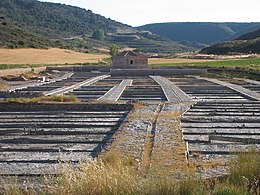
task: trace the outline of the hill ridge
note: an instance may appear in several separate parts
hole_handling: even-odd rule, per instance
[[[139,27],[140,29],[147,30],[159,35],[168,37],[169,39],[177,41],[188,41],[197,43],[201,43],[210,45],[221,41],[234,39],[246,33],[252,31],[257,29],[255,28],[260,28],[260,23],[255,22],[249,23],[224,22],[168,22],[166,23],[156,23],[144,25]]]

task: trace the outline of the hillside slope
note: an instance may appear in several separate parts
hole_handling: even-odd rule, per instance
[[[30,30],[37,33],[44,35],[49,38],[59,38],[62,36],[66,37],[91,33],[97,29],[102,29],[107,32],[115,32],[121,29],[123,30],[126,29],[135,30],[131,27],[106,18],[97,14],[92,13],[92,11],[83,9],[76,7],[60,4],[41,2],[34,0],[0,0],[0,15],[4,16],[8,22],[12,22],[25,27]]]
[[[0,21],[0,46],[5,47],[11,48],[20,47],[28,47],[33,48],[35,47],[46,48],[53,45],[54,44],[50,41],[44,38],[43,37],[31,32],[28,30],[22,27],[16,26],[18,25],[12,25],[9,21],[8,25],[6,22],[1,22],[1,18]]]
[[[260,37],[260,27],[258,30],[251,32],[245,34],[237,38],[237,40],[246,40],[255,39]]]
[[[238,38],[232,41],[225,42],[219,43],[203,49],[199,52],[201,53],[208,54],[214,54],[219,55],[224,54],[241,53],[245,54],[250,53],[260,53],[260,29],[253,32],[251,32],[241,36]]]
[[[255,30],[260,28],[260,23],[221,23],[199,22],[175,22],[171,23],[164,23],[150,24],[139,27],[141,29],[148,30],[159,35],[167,37],[172,40],[179,41],[184,41],[195,42],[209,45],[224,40],[229,40],[234,39],[245,33]]]
[[[124,47],[128,47],[137,48],[143,51],[150,52],[155,52],[170,53],[190,51],[199,48],[201,48],[196,45],[175,42],[157,35],[140,31],[137,29],[93,13],[89,10],[67,5],[43,2],[35,0],[0,0],[0,34],[1,38],[0,43],[0,47],[15,48],[22,48],[26,47],[33,48],[40,48],[55,47],[80,50],[87,51],[95,49],[104,48],[108,49],[110,44],[114,43]],[[101,40],[97,40],[92,37],[93,32],[97,30],[103,30],[105,37]]]

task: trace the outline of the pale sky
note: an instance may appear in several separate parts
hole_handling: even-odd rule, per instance
[[[83,8],[92,10],[93,12],[120,22],[134,26],[137,26],[151,23],[170,22],[260,22],[260,0],[188,0],[127,0],[129,1],[121,0],[40,0],[51,2],[77,6]]]

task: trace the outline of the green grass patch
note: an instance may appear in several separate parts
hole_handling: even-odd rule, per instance
[[[231,163],[231,170],[230,168],[231,173],[229,178],[229,182],[234,185],[239,186],[244,185],[250,188],[250,190],[257,187],[260,191],[260,153],[256,152],[253,149],[251,152],[245,153],[240,154],[236,160],[232,162]],[[254,186],[257,185],[258,184],[258,186]]]
[[[228,78],[230,79],[237,78],[249,79],[256,80],[260,80],[260,76],[258,75],[252,74],[245,72],[241,72],[233,71],[229,69],[223,69],[218,71],[214,70],[215,71],[211,70],[208,70],[208,71],[207,75],[205,75],[206,77],[211,78]]]
[[[175,63],[150,65],[153,66],[191,66],[216,67],[226,67],[233,68],[238,67],[247,69],[251,69],[259,71],[260,69],[260,58],[252,58],[248,59],[244,59],[228,60],[224,60],[203,62],[181,63]]]

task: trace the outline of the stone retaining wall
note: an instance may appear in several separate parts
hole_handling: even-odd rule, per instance
[[[5,99],[6,98],[29,98],[38,97],[42,95],[40,93],[24,92],[26,93],[20,92],[16,92],[0,91],[0,97]]]
[[[152,75],[169,76],[173,76],[190,75],[203,75],[207,74],[207,69],[123,69],[125,70],[119,69],[111,69],[110,72],[112,76],[147,76]]]
[[[48,70],[53,70],[66,71],[83,72],[98,71],[105,72],[109,72],[111,67],[112,66],[67,66],[65,67],[47,67]]]
[[[94,111],[123,111],[130,110],[134,107],[130,104],[104,104],[100,103],[94,104],[61,104],[55,103],[51,104],[33,103],[12,103],[0,102],[0,111],[51,111],[68,111],[66,110],[73,111],[85,111],[89,110]]]

